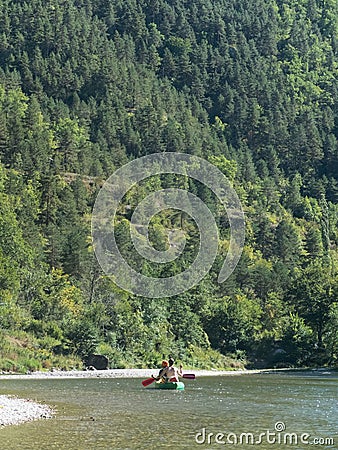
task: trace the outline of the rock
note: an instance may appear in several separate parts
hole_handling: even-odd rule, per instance
[[[109,360],[106,356],[102,355],[91,354],[86,358],[84,362],[87,369],[91,370],[93,370],[88,367],[92,367],[97,370],[104,370],[108,369]]]

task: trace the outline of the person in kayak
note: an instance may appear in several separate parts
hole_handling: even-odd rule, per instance
[[[162,368],[161,368],[157,377],[151,376],[157,381],[161,380],[161,381],[165,382],[166,381],[165,372],[166,370],[169,366],[169,364],[167,360],[163,360],[162,363]]]
[[[171,359],[170,357],[168,366],[164,369],[161,376],[167,381],[165,382],[178,382],[179,380],[179,376],[183,377],[182,370],[182,366],[181,364],[179,369],[174,366],[175,361],[172,357]]]

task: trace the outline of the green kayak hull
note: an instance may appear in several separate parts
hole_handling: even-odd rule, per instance
[[[184,390],[185,386],[183,382],[169,382],[165,383],[157,382],[155,384],[155,388],[157,389],[176,390]]]

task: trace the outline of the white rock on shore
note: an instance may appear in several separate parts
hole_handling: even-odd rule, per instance
[[[0,395],[0,427],[19,424],[25,422],[45,418],[51,418],[53,414],[53,410],[49,406],[40,404],[33,401],[32,400],[22,399],[16,397],[4,395]]]

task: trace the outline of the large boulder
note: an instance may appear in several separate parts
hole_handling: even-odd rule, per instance
[[[98,370],[104,370],[108,369],[109,360],[106,356],[102,355],[91,354],[85,358],[84,365],[85,363],[86,368],[92,367]]]

